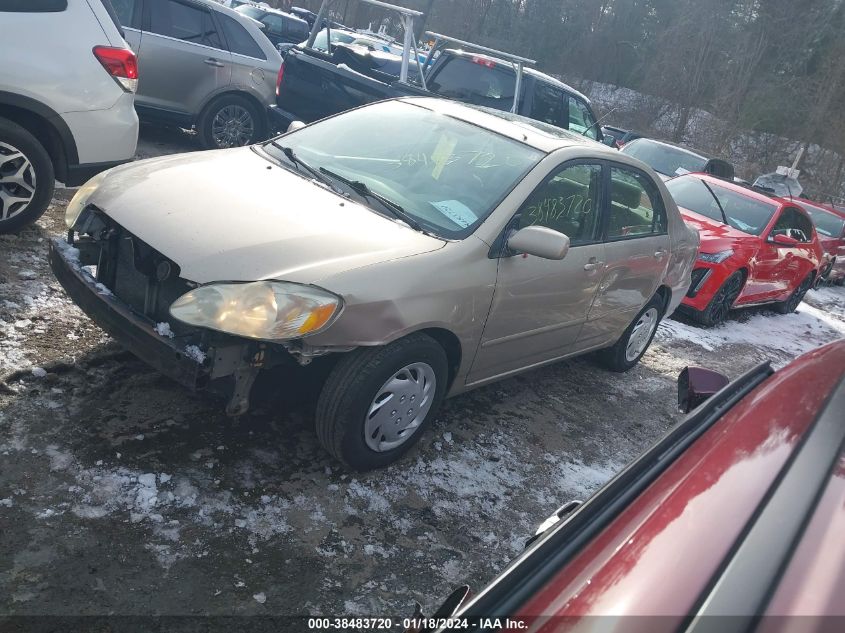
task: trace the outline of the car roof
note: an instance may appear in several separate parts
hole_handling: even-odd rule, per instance
[[[398,99],[473,124],[530,146],[546,153],[567,147],[579,146],[604,154],[611,158],[619,156],[618,152],[584,136],[558,128],[530,118],[502,111],[440,98],[426,97],[405,97]]]
[[[527,75],[534,77],[564,90],[578,97],[590,105],[591,103],[590,99],[586,95],[574,88],[550,75],[529,67],[524,67],[523,72]],[[481,59],[512,68],[513,64],[509,61],[486,54],[450,48],[445,50],[450,53],[463,58],[470,57]]]
[[[704,153],[675,143],[644,137],[640,137],[630,142],[632,143],[637,142],[648,142],[667,147],[680,150],[696,156],[705,160],[709,160],[711,157]]]

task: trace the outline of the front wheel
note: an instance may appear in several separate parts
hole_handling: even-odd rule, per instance
[[[322,446],[338,460],[355,470],[367,470],[385,466],[399,459],[418,439],[435,415],[445,395],[448,376],[448,362],[443,348],[426,334],[413,334],[383,347],[360,348],[343,357],[332,370],[318,398],[315,419],[317,435]]]
[[[773,309],[780,314],[789,314],[794,312],[803,299],[805,295],[813,285],[814,274],[810,273],[801,283],[787,300],[774,304]]]
[[[264,126],[262,118],[254,105],[246,98],[235,95],[228,95],[218,98],[208,105],[198,121],[197,130],[202,145],[207,149],[220,149],[250,145],[264,139]]]
[[[736,271],[726,279],[703,311],[691,310],[691,318],[701,325],[709,327],[717,325],[725,321],[735,302],[742,290],[745,275],[740,271]]]
[[[654,336],[663,312],[663,303],[659,296],[654,296],[638,314],[614,346],[601,351],[600,356],[603,364],[612,371],[619,372],[624,372],[636,365],[645,353]]]

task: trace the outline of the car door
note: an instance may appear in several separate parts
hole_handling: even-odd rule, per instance
[[[750,301],[774,300],[784,298],[798,286],[806,274],[814,265],[809,262],[813,259],[811,247],[812,226],[807,227],[803,214],[793,207],[783,207],[774,216],[764,236],[759,250],[753,263],[750,280],[757,292],[749,297]],[[798,240],[798,244],[792,245],[778,244],[772,240],[775,235],[784,235]]]
[[[498,260],[497,282],[490,310],[472,368],[467,382],[476,382],[567,355],[572,349],[586,318],[600,280],[601,270],[597,264],[604,259],[604,246],[599,239],[604,181],[600,162],[568,162],[554,170],[528,197],[509,224],[508,232],[535,225],[549,227],[570,237],[570,250],[562,260],[549,260],[525,254],[511,253],[504,249]]]
[[[175,114],[197,115],[208,98],[230,83],[232,60],[210,10],[201,4],[186,0],[144,0],[144,27],[138,52],[139,82],[136,105]]]
[[[606,220],[603,229],[605,252],[602,278],[587,320],[580,334],[577,344],[578,349],[587,349],[603,343],[615,343],[642,307],[652,298],[665,274],[670,257],[670,244],[665,207],[657,185],[646,173],[630,166],[608,162],[606,174],[608,190]]]

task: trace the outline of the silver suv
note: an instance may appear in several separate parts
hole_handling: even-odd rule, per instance
[[[270,132],[266,108],[275,102],[276,79],[282,63],[281,56],[262,32],[259,23],[210,0],[112,0],[130,46],[137,54],[141,75],[135,107],[142,119],[196,129],[201,142],[205,148],[220,148],[246,145],[264,139]]]
[[[68,186],[79,185],[98,172],[131,159],[136,151],[138,120],[133,104],[137,73],[136,57],[125,43],[107,0],[7,0],[0,3],[0,177],[0,233],[15,231],[35,221],[46,209],[52,197],[56,179]]]

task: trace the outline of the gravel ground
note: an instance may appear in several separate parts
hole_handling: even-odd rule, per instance
[[[402,462],[375,473],[348,475],[318,447],[306,405],[271,414],[272,404],[234,422],[223,415],[221,403],[207,396],[188,393],[123,351],[73,306],[51,275],[45,257],[47,239],[64,232],[63,211],[73,192],[59,189],[46,216],[17,236],[0,236],[0,535],[0,615],[56,614],[235,614],[410,615],[414,599],[430,609],[455,585],[466,582],[479,588],[517,554],[537,524],[566,500],[589,495],[677,421],[674,377],[687,364],[701,364],[735,376],[766,358],[781,366],[802,352],[845,335],[845,289],[814,290],[795,314],[780,316],[764,310],[743,310],[721,327],[706,331],[681,320],[665,320],[642,363],[624,376],[603,371],[589,358],[567,361],[448,400],[432,429]],[[183,134],[144,128],[139,157],[194,149],[193,139]]]

